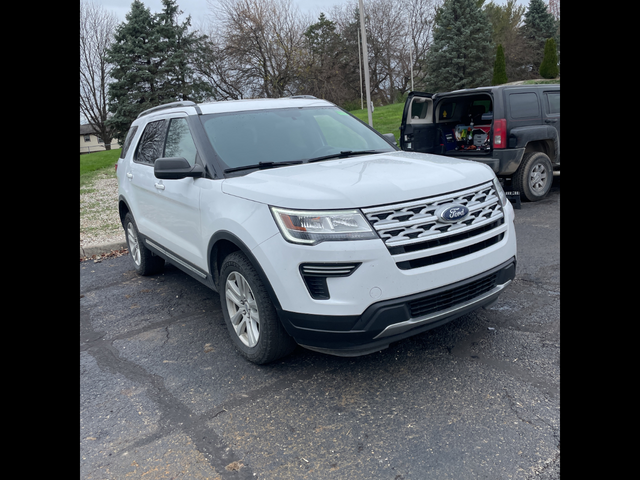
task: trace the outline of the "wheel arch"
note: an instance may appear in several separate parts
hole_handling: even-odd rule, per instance
[[[528,143],[525,150],[524,155],[533,152],[539,152],[543,153],[548,156],[551,162],[554,163],[555,155],[555,150],[553,140],[540,140],[534,141]]]
[[[274,306],[278,312],[281,311],[281,306],[268,278],[258,261],[251,251],[241,239],[234,234],[228,231],[218,231],[213,235],[209,241],[208,250],[208,256],[207,260],[214,285],[220,291],[219,279],[223,261],[231,253],[238,251],[242,252],[247,258],[257,273],[265,287]]]
[[[119,196],[118,207],[118,211],[120,220],[122,225],[124,226],[124,220],[126,215],[132,211],[123,196],[121,196],[123,195]]]

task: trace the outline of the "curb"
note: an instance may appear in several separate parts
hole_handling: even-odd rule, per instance
[[[117,241],[119,242],[105,243],[106,244],[93,245],[85,247],[80,246],[80,257],[89,257],[93,255],[98,255],[107,254],[114,250],[116,251],[128,248],[126,241]]]

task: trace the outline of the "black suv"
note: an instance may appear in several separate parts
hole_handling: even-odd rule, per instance
[[[560,84],[501,86],[485,87],[433,94],[417,92],[411,92],[406,100],[400,130],[400,146],[403,150],[452,156],[481,162],[490,166],[499,177],[511,178],[511,188],[520,192],[524,199],[534,201],[544,199],[552,186],[554,169],[559,173],[560,161]]]

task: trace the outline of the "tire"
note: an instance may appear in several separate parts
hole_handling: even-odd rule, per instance
[[[550,190],[553,182],[553,168],[548,156],[541,152],[529,152],[524,155],[522,162],[512,179],[514,189],[520,191],[522,196],[527,200],[533,202],[541,200],[546,197]]]
[[[219,291],[222,312],[230,335],[236,349],[248,360],[256,364],[266,364],[289,354],[295,349],[296,343],[286,332],[282,325],[265,287],[255,270],[245,255],[240,252],[233,252],[226,257],[222,264],[220,278]]]
[[[153,254],[143,243],[141,239],[136,225],[132,215],[129,212],[125,217],[124,224],[125,234],[129,252],[134,263],[136,272],[142,276],[152,275],[161,272],[165,263],[164,259]]]

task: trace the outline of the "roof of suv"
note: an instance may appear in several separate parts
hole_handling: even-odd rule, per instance
[[[332,106],[335,105],[325,100],[314,98],[306,98],[286,97],[288,98],[264,99],[252,99],[234,100],[215,102],[210,102],[198,104],[203,114],[220,113],[254,110],[281,108],[303,107],[322,106]]]
[[[496,91],[506,89],[515,90],[519,89],[526,90],[543,89],[541,90],[560,89],[560,84],[532,84],[512,85],[506,84],[504,85],[486,86],[443,92],[436,94],[439,96],[464,93],[469,93],[481,91]]]
[[[290,97],[270,99],[249,99],[207,102],[198,104],[190,101],[176,102],[172,102],[148,109],[139,114],[138,118],[149,115],[166,113],[170,110],[174,109],[194,109],[194,113],[203,114],[209,114],[282,108],[308,107],[319,106],[335,106],[334,104],[325,100],[319,99],[309,96]]]

